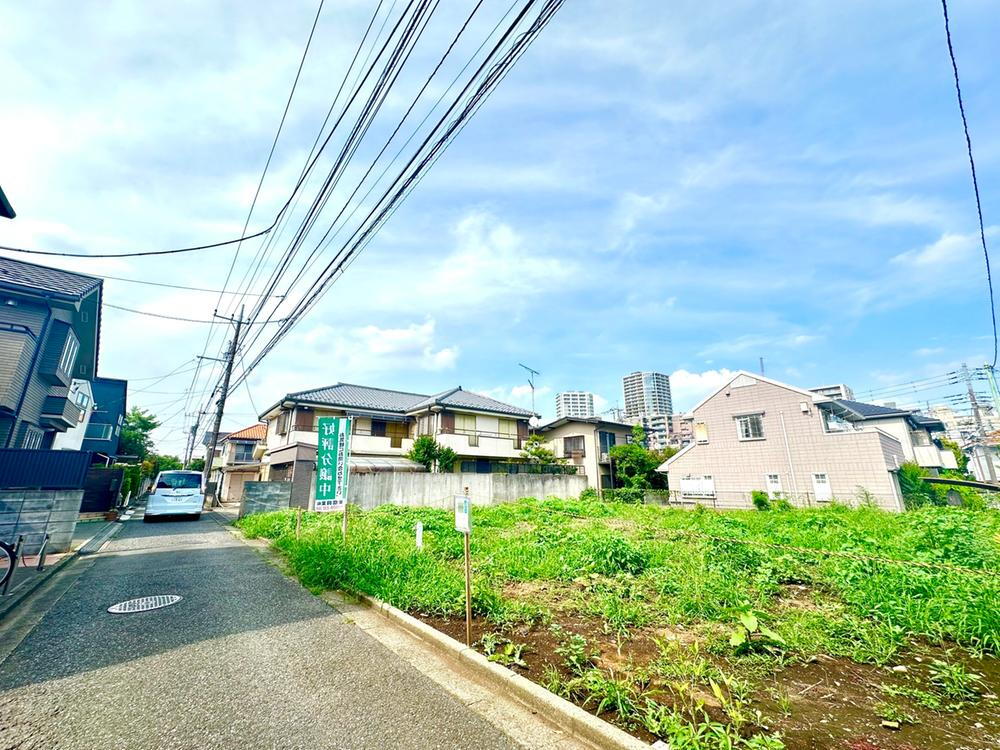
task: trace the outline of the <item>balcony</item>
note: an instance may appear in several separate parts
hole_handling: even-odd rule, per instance
[[[951,468],[958,468],[954,455],[951,451],[939,449],[936,445],[915,445],[913,448],[915,460],[921,467],[942,469]]]
[[[68,388],[54,388],[50,394],[44,400],[39,421],[42,426],[52,428],[58,431],[64,431],[76,427],[79,423],[82,415],[82,411],[79,406],[68,398]]]

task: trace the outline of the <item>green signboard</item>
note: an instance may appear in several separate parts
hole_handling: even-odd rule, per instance
[[[315,510],[320,512],[341,511],[346,507],[349,475],[351,419],[346,417],[322,417],[318,419],[317,478]]]

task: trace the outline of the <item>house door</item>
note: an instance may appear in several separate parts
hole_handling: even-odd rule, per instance
[[[828,477],[826,473],[813,473],[812,480],[814,495],[817,502],[828,502],[832,500],[832,493],[829,482]]]
[[[767,492],[772,496],[780,495],[783,491],[780,476],[779,474],[766,474],[766,484]]]

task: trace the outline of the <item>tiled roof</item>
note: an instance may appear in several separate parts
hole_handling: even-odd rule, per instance
[[[417,404],[412,409],[421,409],[434,405],[451,406],[525,417],[530,417],[534,415],[532,411],[504,403],[486,396],[457,387],[432,396]]]
[[[259,423],[228,434],[224,440],[263,440],[266,436],[267,426],[263,423]]]
[[[288,398],[292,400],[320,403],[344,407],[352,407],[362,409],[403,413],[410,410],[413,406],[427,397],[423,395],[344,383],[338,383],[330,386],[288,394]]]
[[[79,298],[86,296],[101,285],[102,280],[98,278],[7,258],[0,258],[0,283]]]
[[[534,414],[529,410],[507,404],[485,396],[456,387],[432,396],[343,383],[338,383],[330,386],[289,394],[287,398],[291,400],[378,411],[406,413],[436,405],[473,409],[515,416],[529,417]]]
[[[908,410],[888,407],[843,399],[832,399],[838,404],[856,413],[863,418],[873,418],[887,416],[904,416],[912,413]]]

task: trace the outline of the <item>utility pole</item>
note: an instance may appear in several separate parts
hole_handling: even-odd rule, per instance
[[[211,433],[210,443],[207,449],[203,474],[203,486],[207,488],[218,442],[218,438],[224,411],[234,361],[239,343],[239,339],[243,318],[244,308],[241,306],[240,315],[235,321],[235,332],[225,357],[225,367],[218,400],[213,429]],[[218,498],[218,487],[212,495],[212,507],[217,507],[219,503]]]
[[[962,376],[966,383],[968,395],[976,426],[977,436],[980,441],[985,438],[985,431],[979,406],[975,392],[971,375],[966,363],[962,363],[961,370]]]

